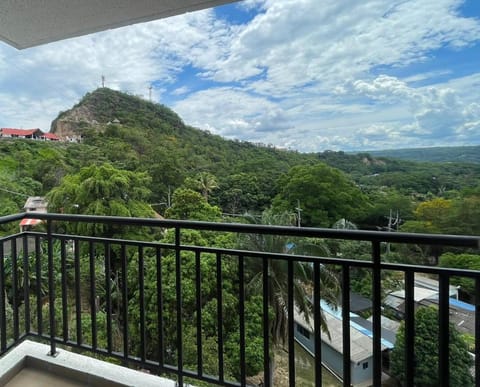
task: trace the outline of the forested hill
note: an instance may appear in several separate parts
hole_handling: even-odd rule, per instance
[[[379,191],[386,187],[409,197],[413,194],[424,195],[470,188],[479,185],[480,164],[454,163],[423,163],[378,157],[367,154],[349,154],[342,152],[325,152],[308,154],[240,141],[227,140],[217,135],[186,125],[178,115],[167,107],[149,102],[137,97],[105,88],[100,88],[88,94],[71,109],[61,113],[52,123],[51,131],[61,136],[78,139],[82,142],[51,143],[28,140],[0,139],[0,185],[4,190],[0,190],[1,214],[7,214],[20,211],[27,195],[44,195],[63,182],[65,176],[76,174],[84,167],[108,163],[118,170],[145,173],[148,177],[149,203],[158,203],[156,210],[163,213],[170,194],[179,187],[192,186],[192,181],[206,173],[213,178],[215,188],[210,193],[208,202],[219,206],[224,213],[261,212],[272,204],[277,194],[297,178],[303,179],[304,168],[292,171],[292,167],[324,163],[345,172],[352,181],[366,193]],[[312,183],[322,185],[322,177],[316,177]]]
[[[430,162],[459,162],[480,163],[480,146],[464,146],[460,147],[442,147],[422,148],[400,149],[376,151],[370,151],[369,154],[376,157],[386,157],[413,161]]]

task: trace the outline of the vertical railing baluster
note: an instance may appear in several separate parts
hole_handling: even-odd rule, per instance
[[[270,293],[269,284],[269,262],[267,258],[263,258],[262,266],[263,296],[263,329],[264,347],[263,351],[264,361],[264,387],[271,387],[271,382],[270,351],[270,339],[269,306]]]
[[[217,294],[217,320],[218,354],[219,380],[222,384],[224,381],[224,361],[223,338],[223,305],[222,282],[223,282],[221,257],[220,253],[216,253],[216,266]]]
[[[24,333],[29,335],[30,331],[30,320],[31,322],[30,313],[30,298],[29,300],[30,292],[30,281],[29,277],[30,273],[29,259],[28,242],[28,236],[24,233],[23,240],[23,286],[24,294],[23,292],[24,302]]]
[[[381,318],[382,312],[381,307],[382,303],[381,288],[381,283],[382,279],[381,274],[381,252],[380,248],[381,246],[379,241],[372,241],[372,248],[373,278],[372,292],[373,290],[373,319],[372,323],[373,327],[373,386],[380,386],[382,381],[382,354],[381,341],[382,337],[381,326]]]
[[[105,263],[104,261],[105,269],[105,293],[106,301],[105,299],[106,307],[106,322],[107,344],[107,352],[111,355],[113,349],[112,348],[113,345],[112,340],[112,291],[111,284],[112,278],[111,255],[111,248],[110,243],[106,242],[105,241],[104,246]]]
[[[60,240],[61,268],[61,285],[62,307],[62,319],[63,341],[66,342],[69,340],[68,330],[69,332],[68,317],[68,308],[67,285],[67,276],[66,253],[66,242],[63,238]]]
[[[156,247],[156,264],[157,286],[157,313],[158,335],[158,358],[160,368],[164,368],[164,341],[163,318],[163,307],[162,272],[162,256],[160,247]]]
[[[350,322],[350,268],[347,263],[342,266],[342,324],[343,346],[343,385],[349,387],[351,384],[351,345]]]
[[[142,246],[138,246],[138,270],[139,292],[140,332],[140,358],[142,362],[145,362],[146,356],[146,331],[145,308],[145,272],[144,255],[144,251]]]
[[[12,280],[12,297],[13,319],[13,337],[16,343],[19,338],[19,313],[18,302],[19,304],[18,295],[18,270],[17,253],[16,238],[11,240],[11,254],[12,274],[11,272]]]
[[[40,238],[37,234],[35,237],[35,258],[36,280],[36,296],[37,322],[37,332],[40,337],[43,333],[43,302],[42,298],[43,294],[42,284],[43,280],[42,275],[42,258],[40,240]]]
[[[7,342],[7,334],[6,323],[7,325],[6,316],[6,303],[5,280],[5,267],[4,262],[5,258],[4,251],[4,243],[2,240],[0,243],[0,347],[2,354],[6,350]]]
[[[203,373],[203,360],[202,337],[202,299],[201,280],[202,282],[201,273],[201,262],[200,258],[201,256],[200,251],[195,251],[195,270],[196,292],[196,333],[197,355],[197,372],[200,377]]]
[[[287,308],[288,318],[287,322],[288,336],[288,359],[289,381],[289,385],[294,386],[295,384],[295,356],[294,345],[295,341],[294,332],[294,310],[295,306],[294,301],[294,271],[293,260],[289,259],[287,265]],[[295,262],[296,264],[300,264],[299,262]]]
[[[415,369],[416,364],[414,343],[415,337],[415,319],[414,296],[414,272],[410,270],[405,272],[405,352],[404,356],[405,360],[405,383],[407,387],[413,387],[414,383]]]
[[[320,290],[321,282],[321,268],[319,262],[315,262],[313,267],[314,271],[314,275],[313,306],[313,317],[315,351],[315,387],[322,387],[322,356],[321,321],[322,317],[321,306],[321,288]]]
[[[450,339],[449,334],[449,277],[445,272],[441,272],[439,276],[439,309],[438,313],[439,333],[438,339],[439,345],[439,356],[438,369],[439,385],[447,387],[449,386],[449,343]]]
[[[480,277],[477,275],[474,280],[475,282],[475,330],[474,335],[475,333],[475,385],[478,386],[480,385]]]
[[[244,256],[239,254],[238,259],[238,267],[239,289],[239,324],[240,346],[240,381],[241,385],[246,385],[246,360],[245,347],[246,343],[245,332],[245,279]]]
[[[121,245],[120,253],[122,276],[121,286],[122,302],[123,343],[123,357],[125,362],[127,362],[129,355],[129,342],[128,319],[128,290],[127,267],[127,259],[126,244]]]
[[[47,219],[47,230],[48,252],[48,271],[49,293],[49,308],[50,330],[50,356],[55,356],[57,355],[55,338],[56,336],[55,315],[55,292],[54,269],[53,248],[52,225],[52,221]]]
[[[97,304],[96,295],[96,284],[95,261],[95,245],[91,240],[89,243],[89,268],[90,290],[90,299],[91,327],[92,341],[91,345],[94,350],[97,349],[97,322],[96,316],[97,312],[96,308]]]
[[[182,318],[182,272],[181,255],[181,251],[180,228],[177,226],[175,229],[175,251],[176,273],[175,271],[176,279],[176,301],[177,345],[177,366],[179,374],[178,375],[178,382],[180,386],[183,386],[183,341]]]
[[[83,341],[82,325],[81,292],[81,286],[82,278],[81,280],[80,261],[80,240],[74,240],[74,260],[75,282],[75,294],[76,332],[76,341],[78,345],[81,345]]]

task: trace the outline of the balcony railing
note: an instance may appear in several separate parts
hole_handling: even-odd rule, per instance
[[[126,365],[147,369],[156,374],[169,374],[181,384],[198,381],[227,386],[247,385],[246,353],[247,325],[245,305],[247,294],[247,270],[249,264],[260,262],[262,283],[261,330],[264,375],[270,375],[272,346],[269,336],[269,321],[273,318],[269,305],[269,261],[276,260],[286,262],[288,332],[286,346],[288,353],[288,385],[295,385],[294,296],[294,262],[308,262],[313,269],[312,293],[313,297],[312,325],[316,358],[322,359],[321,302],[323,291],[320,279],[322,267],[333,267],[339,275],[342,292],[340,297],[343,339],[343,386],[350,386],[352,379],[351,368],[350,305],[351,271],[358,268],[367,269],[371,274],[373,353],[372,385],[380,387],[383,373],[382,358],[382,272],[400,273],[405,292],[405,359],[406,385],[413,386],[415,368],[414,349],[414,275],[418,273],[437,276],[439,283],[438,318],[439,332],[438,369],[440,382],[447,387],[449,378],[449,287],[452,277],[464,277],[474,280],[476,293],[480,295],[480,272],[384,262],[382,258],[385,244],[418,245],[453,247],[462,251],[479,248],[479,237],[413,234],[304,228],[147,219],[49,214],[21,214],[0,218],[0,226],[5,230],[28,216],[44,220],[44,228],[2,236],[0,247],[0,294],[0,354],[4,353],[28,336],[49,341],[51,355],[56,354],[58,345],[90,352],[96,356],[104,356]],[[362,260],[216,247],[183,243],[184,237],[191,230],[199,230],[211,236],[220,234],[284,236],[286,241],[295,237],[329,240],[348,240],[369,242],[371,260]],[[233,292],[237,294],[235,307],[238,320],[238,374],[233,380],[225,372],[224,321],[225,317],[224,280],[226,262],[235,264]],[[213,257],[213,267],[206,268],[214,274],[213,292],[216,296],[215,321],[207,322],[217,327],[215,358],[216,375],[209,375],[205,370],[204,338],[202,332],[204,324],[203,276],[206,270],[202,263],[205,256]],[[99,225],[110,225],[119,234],[119,230],[141,228],[152,233],[170,234],[170,238],[159,238],[160,242],[94,236]],[[475,384],[480,386],[480,297],[475,298]],[[194,325],[195,367],[185,365],[185,330],[188,324]],[[184,300],[187,281],[192,284],[195,314],[192,321],[184,321]],[[169,318],[174,320],[175,333],[164,331],[167,322],[165,297],[167,289],[174,294],[173,309],[168,311]],[[166,273],[162,263],[166,255],[174,258],[174,273]],[[315,385],[322,386],[322,363],[315,361]],[[181,270],[186,254],[192,259],[194,270],[190,274]],[[153,335],[158,348],[154,353],[148,346]],[[154,282],[153,296],[146,277]],[[263,377],[263,386],[270,385],[269,377]],[[85,235],[68,230],[90,230]],[[166,283],[167,275],[174,279],[173,283]],[[99,322],[100,309],[106,318]]]

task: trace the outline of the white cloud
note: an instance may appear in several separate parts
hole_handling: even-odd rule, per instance
[[[468,128],[480,128],[476,123],[480,120],[480,111],[477,103],[469,103],[463,100],[453,88],[440,85],[433,87],[411,88],[405,83],[395,78],[382,75],[371,82],[357,81],[353,83],[354,91],[385,104],[408,104],[412,113],[411,122],[398,128],[406,136],[436,140],[442,139],[450,140],[461,134]],[[472,93],[478,94],[471,89]]]
[[[173,95],[182,95],[186,94],[190,92],[190,88],[186,86],[182,86],[182,87],[177,88],[170,93]]]
[[[172,108],[181,115],[187,123],[199,128],[207,128],[213,132],[229,138],[235,138],[257,142],[266,137],[265,133],[272,132],[277,132],[291,127],[286,113],[276,104],[263,97],[253,96],[243,91],[232,88],[214,88],[190,94],[188,98],[175,104]]]
[[[404,66],[410,62],[426,60],[431,50],[446,46],[462,47],[478,40],[480,36],[480,25],[476,20],[459,17],[454,11],[454,6],[459,4],[457,0],[422,0],[395,2],[388,0],[375,0],[359,2],[343,1],[324,1],[320,7],[316,0],[287,0],[283,1],[266,1],[266,12],[260,14],[233,38],[229,54],[225,59],[211,65],[210,76],[219,81],[234,81],[262,75],[262,79],[250,85],[255,91],[280,96],[315,82],[319,87],[327,90],[355,77],[379,65]]]

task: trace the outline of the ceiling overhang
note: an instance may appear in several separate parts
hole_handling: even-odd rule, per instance
[[[20,49],[31,47],[64,39],[88,34],[141,22],[145,22],[233,2],[234,0],[1,0],[0,5],[0,40]]]

